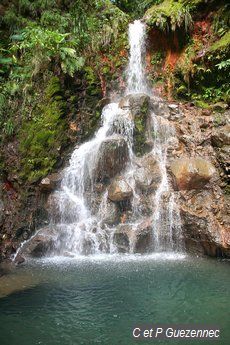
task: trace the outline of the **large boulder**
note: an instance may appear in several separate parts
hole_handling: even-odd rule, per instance
[[[139,167],[136,169],[134,177],[137,188],[144,192],[150,192],[154,191],[158,188],[160,183],[162,179],[162,177],[160,169],[159,164],[153,155],[151,153],[146,155],[141,159],[138,162]]]
[[[150,98],[148,95],[140,93],[141,94],[131,94],[120,100],[119,107],[123,109],[129,109],[132,117],[134,121],[134,143],[133,147],[134,151],[137,156],[141,156],[146,152],[150,151],[151,147],[149,145],[148,139],[146,135],[146,130],[148,126],[148,121],[150,120],[150,116],[149,106]]]
[[[28,256],[37,257],[41,257],[46,255],[52,252],[52,251],[55,247],[55,244],[57,240],[58,236],[56,232],[52,229],[48,227],[38,231],[30,240],[28,240],[19,252],[20,257]]]
[[[150,250],[151,249],[152,241],[152,236],[153,230],[151,217],[147,219],[143,220],[138,226],[136,230],[136,239],[134,248],[134,252],[139,253],[144,253]]]
[[[147,218],[149,219],[144,219],[141,223],[137,224],[120,224],[115,231],[113,240],[119,252],[123,252],[143,253],[148,252],[151,246],[152,240],[152,222],[151,218]]]
[[[133,194],[133,191],[131,187],[126,181],[123,177],[119,176],[112,182],[108,189],[108,197],[111,201],[116,202],[124,201],[131,198]]]
[[[130,238],[132,233],[132,229],[130,225],[126,224],[120,224],[117,228],[113,236],[113,241],[119,253],[128,253],[130,250]]]
[[[101,145],[99,149],[99,157],[95,166],[95,182],[105,182],[112,178],[116,175],[121,172],[124,168],[128,160],[129,152],[127,143],[123,137],[116,135],[118,136],[111,137],[105,140]]]
[[[200,158],[183,158],[175,160],[171,163],[171,171],[175,180],[176,187],[180,190],[200,189],[204,187],[216,173],[214,166],[209,162],[204,159]]]

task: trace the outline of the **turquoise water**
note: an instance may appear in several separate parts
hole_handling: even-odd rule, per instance
[[[11,275],[0,279],[0,338],[0,345],[33,345],[37,344],[52,345],[92,345],[96,344],[111,345],[127,345],[139,343],[132,339],[132,329],[135,324],[171,323],[214,324],[220,326],[222,338],[220,341],[180,341],[179,344],[230,344],[230,285],[229,262],[197,258],[186,258],[182,256],[168,255],[159,255],[148,257],[129,256],[125,257],[100,257],[80,259],[55,259],[35,261],[19,268]],[[177,344],[177,341],[162,341],[150,340],[140,343],[157,344]]]

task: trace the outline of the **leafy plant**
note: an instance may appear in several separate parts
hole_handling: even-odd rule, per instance
[[[55,30],[45,29],[36,25],[32,24],[26,27],[22,32],[22,41],[12,43],[11,51],[16,52],[20,51],[22,60],[25,59],[30,65],[31,71],[31,75],[34,76],[46,69],[50,63],[55,62],[59,64],[63,72],[73,76],[74,72],[83,67],[84,63],[83,57],[79,57],[76,49],[78,46],[78,40],[74,38],[68,33],[63,34]]]

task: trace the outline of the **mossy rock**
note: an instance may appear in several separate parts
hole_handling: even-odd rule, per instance
[[[149,100],[150,100],[149,96],[148,96],[144,94],[135,94],[137,95],[133,95],[129,96],[129,104],[132,116],[133,116],[134,120],[134,151],[137,156],[141,156],[148,151],[148,147],[146,143],[146,137],[147,121],[149,113]]]
[[[21,170],[20,174],[23,179],[30,182],[34,182],[48,174],[54,166],[59,156],[60,147],[67,141],[66,133],[66,121],[64,117],[65,113],[65,102],[61,95],[61,88],[60,83],[57,77],[50,78],[50,80],[45,90],[43,99],[37,106],[32,114],[32,119],[28,120],[24,119],[20,130],[18,134],[21,163]]]

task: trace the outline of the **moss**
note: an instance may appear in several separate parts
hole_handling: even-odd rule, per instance
[[[148,112],[148,100],[146,99],[141,106],[139,114],[135,116],[134,121],[134,150],[137,156],[142,156],[146,151],[146,136],[145,138],[146,123]]]
[[[230,31],[226,33],[224,33],[226,34],[210,46],[209,50],[210,52],[223,51],[228,49],[229,51],[230,47]]]
[[[196,106],[201,108],[204,109],[209,109],[210,107],[210,105],[204,101],[202,100],[197,100],[194,102]]]
[[[54,166],[58,158],[61,145],[66,141],[66,136],[65,132],[66,128],[66,122],[63,117],[65,113],[65,103],[60,95],[61,91],[60,83],[57,77],[55,77],[50,79],[49,83],[45,90],[43,99],[34,111],[31,120],[24,120],[18,135],[19,143],[19,147],[21,158],[21,172],[20,174],[23,179],[33,182],[44,176],[50,172]]]

